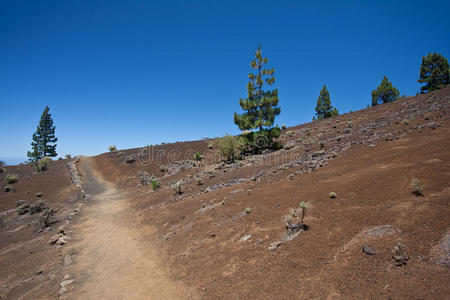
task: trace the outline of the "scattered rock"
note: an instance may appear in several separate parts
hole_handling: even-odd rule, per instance
[[[271,243],[268,248],[269,251],[273,251],[277,249],[283,242],[281,241],[278,241]]]
[[[399,243],[397,243],[397,244],[393,249],[393,253],[394,253],[392,257],[395,261],[395,265],[400,267],[401,266],[406,265],[406,263],[410,258],[406,250],[406,247],[403,245]]]
[[[60,287],[64,287],[72,283],[74,280],[65,280],[60,283]]]
[[[59,240],[60,236],[59,234],[52,236],[49,241],[49,244],[52,245],[57,244],[55,243]]]
[[[246,235],[240,239],[244,242],[250,239],[252,236],[251,234],[247,234],[249,235]]]
[[[216,237],[216,233],[211,233],[208,235],[212,238],[215,238]]]
[[[363,253],[369,255],[375,255],[376,253],[374,249],[366,245],[363,245],[362,248]]]

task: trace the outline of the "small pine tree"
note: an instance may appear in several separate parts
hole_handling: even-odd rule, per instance
[[[371,94],[372,96],[372,106],[375,106],[382,103],[387,103],[392,102],[398,99],[399,95],[400,94],[398,89],[393,86],[386,76],[384,76],[380,84],[375,91],[374,89]]]
[[[440,54],[436,53],[426,55],[428,56],[422,58],[422,63],[420,69],[420,76],[418,80],[419,83],[425,83],[425,85],[421,87],[421,94],[426,93],[434,90],[439,89],[450,83],[450,70],[448,60]]]
[[[326,87],[326,85],[324,85],[324,86],[320,92],[316,107],[316,109],[315,107],[317,119],[319,120],[334,116],[339,114],[337,108],[333,108],[331,104],[330,97],[329,93]]]
[[[246,112],[242,114],[234,113],[234,123],[243,131],[255,129],[259,129],[259,132],[269,138],[269,143],[272,143],[272,139],[276,137],[280,134],[280,129],[277,127],[273,128],[275,117],[280,114],[281,110],[277,105],[278,105],[279,100],[277,88],[272,90],[265,88],[274,84],[275,80],[274,73],[274,68],[270,69],[264,68],[264,65],[268,63],[268,59],[262,56],[260,45],[255,54],[255,59],[251,61],[251,67],[257,72],[249,74],[249,81],[247,85],[248,96],[244,99],[240,98],[239,102],[241,107]]]
[[[56,149],[56,144],[57,139],[55,136],[55,126],[53,126],[53,120],[49,111],[49,107],[47,106],[42,113],[40,121],[35,133],[33,135],[32,150],[27,153],[29,160],[35,162],[46,156],[47,157],[53,157],[57,156]]]

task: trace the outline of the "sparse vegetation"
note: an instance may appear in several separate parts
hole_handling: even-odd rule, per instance
[[[422,184],[420,180],[416,178],[413,178],[411,182],[412,193],[416,195],[417,196],[423,196],[423,188]]]
[[[1,173],[5,172],[5,169],[0,167],[0,173]]]
[[[48,167],[49,163],[53,160],[49,157],[46,157],[46,156],[40,159],[40,160],[36,162],[35,166],[38,172],[44,171],[48,169]]]
[[[108,147],[109,151],[112,152],[117,150],[116,146],[114,145],[112,145]]]
[[[333,199],[337,197],[337,194],[334,192],[330,192],[329,194],[329,198]]]
[[[0,167],[1,167],[5,166],[5,162],[1,160],[0,161]]]
[[[252,210],[250,207],[248,207],[244,210],[245,214],[250,214]]]
[[[30,205],[28,204],[24,204],[17,207],[17,211],[18,215],[23,215],[29,212]]]
[[[16,174],[8,174],[7,176],[6,174],[5,180],[7,183],[8,184],[12,184],[18,182],[19,178],[20,177]]]
[[[219,150],[220,154],[224,157],[225,161],[230,162],[234,162],[235,159],[237,159],[241,158],[242,152],[243,146],[244,148],[244,143],[242,139],[238,137],[230,135],[226,135],[225,137],[218,139],[217,143]]]
[[[174,190],[177,195],[183,194],[182,193],[182,191],[181,182],[179,181],[176,182],[171,185],[171,186],[173,190]]]
[[[204,184],[203,180],[200,178],[199,177],[196,181],[198,186],[200,186]]]
[[[129,164],[133,163],[135,160],[134,156],[132,155],[130,155],[126,157],[125,160],[126,163]]]
[[[387,103],[392,102],[398,99],[399,95],[400,94],[398,89],[393,86],[386,76],[384,76],[381,82],[380,86],[377,87],[377,89],[373,90],[371,96],[372,94],[372,106],[375,106],[379,104],[383,104]]]
[[[301,223],[303,226],[304,222],[304,218],[307,212],[308,204],[302,201],[299,205],[299,208],[300,206],[302,212],[301,219]]]
[[[9,192],[13,190],[12,186],[8,185],[3,188],[3,189],[5,192]]]
[[[71,154],[65,154],[65,158],[67,159],[71,159],[72,158]]]
[[[160,182],[156,180],[151,180],[150,183],[150,185],[153,191],[155,191],[159,189],[160,187]]]
[[[330,96],[326,86],[325,84],[320,92],[316,107],[316,109],[315,107],[317,119],[319,120],[331,117],[339,114],[337,108],[334,108],[331,104]]]
[[[47,227],[53,223],[53,216],[56,214],[57,210],[53,208],[52,209],[48,208],[46,208],[40,220],[42,228],[43,227]]]
[[[148,185],[151,180],[151,178],[148,172],[144,171],[140,171],[142,172],[138,172],[137,177],[141,185],[144,186]]]
[[[202,160],[203,158],[202,154],[200,152],[196,152],[194,155],[194,157],[197,162]]]
[[[450,69],[449,64],[447,59],[440,54],[436,53],[426,55],[428,56],[422,58],[422,63],[420,69],[420,76],[418,80],[419,83],[425,83],[425,85],[421,87],[421,94],[426,93],[434,90],[439,89],[450,83]]]

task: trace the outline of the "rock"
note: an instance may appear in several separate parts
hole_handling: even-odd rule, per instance
[[[65,280],[60,283],[60,287],[64,287],[72,283],[74,280]]]
[[[26,204],[24,204],[22,205],[17,208],[17,212],[19,215],[23,215],[29,212],[30,205]]]
[[[273,251],[277,249],[283,242],[281,241],[278,241],[271,243],[268,248],[269,251]]]
[[[36,197],[41,198],[43,195],[43,193],[41,192],[37,192],[36,195]]]
[[[257,240],[256,238],[256,242],[259,244],[262,244],[263,242],[263,240],[259,238]]]
[[[366,245],[363,245],[362,248],[363,253],[369,255],[374,255],[376,254],[375,250],[370,247]]]
[[[66,255],[64,258],[64,265],[66,266],[70,266],[68,265],[72,264],[72,256],[70,255]],[[63,278],[66,279],[68,278]]]
[[[212,238],[215,238],[216,236],[216,234],[215,233],[211,233],[208,235]]]
[[[375,146],[375,144],[371,144],[370,143],[369,148],[374,148]]]
[[[329,198],[333,199],[337,197],[337,194],[334,192],[330,192],[329,194]]]
[[[52,236],[49,241],[49,244],[52,245],[57,244],[55,243],[59,240],[60,236],[59,234]]]
[[[59,295],[61,295],[67,292],[69,290],[65,287],[61,287],[59,291]]]
[[[393,249],[393,253],[394,253],[392,257],[395,261],[395,265],[400,267],[401,266],[406,265],[406,263],[410,258],[406,250],[406,247],[403,245],[399,243],[397,243],[397,244]]]
[[[240,239],[244,242],[250,239],[252,236],[251,234],[247,234],[249,235],[246,235]]]

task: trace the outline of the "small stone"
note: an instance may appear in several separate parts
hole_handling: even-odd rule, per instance
[[[212,238],[216,237],[216,234],[215,233],[211,233],[208,235]]]
[[[256,238],[256,242],[259,244],[262,244],[263,242],[263,240],[259,238],[257,240]]]
[[[60,283],[60,287],[64,287],[72,283],[74,280],[65,280]]]
[[[273,251],[277,249],[283,242],[281,241],[278,241],[271,243],[268,248],[269,251]]]
[[[362,248],[363,253],[369,255],[374,255],[376,254],[375,250],[370,247],[366,245],[363,245]]]
[[[369,148],[374,148],[375,146],[375,144],[371,144],[370,143]]]
[[[246,235],[240,239],[244,242],[250,239],[252,236],[250,233],[249,235]]]
[[[60,236],[59,234],[57,235],[55,235],[50,238],[49,243],[51,245],[53,245],[59,240]]]

